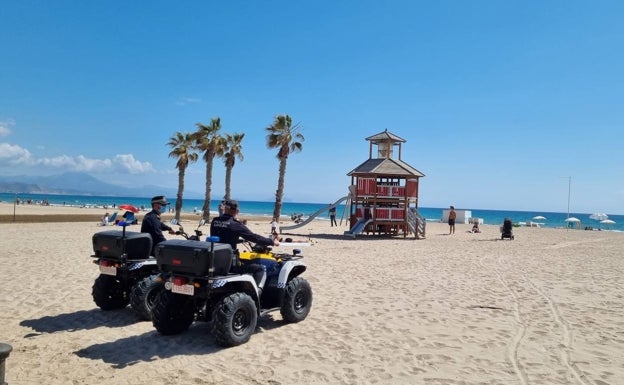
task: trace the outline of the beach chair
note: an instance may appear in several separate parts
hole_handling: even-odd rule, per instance
[[[512,240],[514,239],[513,230],[512,232],[513,227],[511,219],[507,218],[505,218],[503,224],[501,228],[501,240],[507,239]]]
[[[137,224],[138,222],[136,218],[134,213],[129,211],[126,211],[123,216],[126,223],[133,224]]]
[[[108,223],[110,224],[108,225],[113,225],[113,227],[116,223],[117,212],[113,213],[109,219]]]

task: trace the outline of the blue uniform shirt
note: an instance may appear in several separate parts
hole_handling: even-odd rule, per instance
[[[248,227],[241,223],[229,214],[224,214],[213,219],[210,228],[211,236],[218,236],[220,239],[220,243],[230,244],[233,250],[237,250],[237,245],[239,238],[261,245],[270,246],[274,244],[272,239],[253,233]]]

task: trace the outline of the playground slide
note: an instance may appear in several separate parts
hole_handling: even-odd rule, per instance
[[[355,237],[355,235],[360,234],[368,224],[372,222],[372,219],[370,219],[360,218],[355,224],[349,231],[344,231],[344,235]]]
[[[327,206],[320,209],[308,217],[308,218],[301,222],[293,225],[287,226],[280,226],[280,233],[285,230],[291,230],[299,228],[304,226],[311,222],[314,218],[323,213],[330,210],[330,208],[335,207],[344,201],[348,199],[348,195],[339,199],[335,202]]]

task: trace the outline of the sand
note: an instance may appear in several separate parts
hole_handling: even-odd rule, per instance
[[[498,225],[483,225],[481,234],[469,234],[470,225],[458,224],[455,235],[447,235],[448,225],[429,222],[426,240],[365,236],[352,240],[341,235],[346,227],[330,227],[328,221],[317,221],[288,235],[294,239],[312,239],[312,246],[302,249],[308,269],[303,275],[313,287],[314,301],[309,318],[298,324],[283,324],[279,312],[262,318],[250,342],[234,348],[220,348],[204,323],[198,323],[182,334],[164,337],[148,322],[139,322],[129,308],[105,313],[94,305],[90,287],[99,273],[91,258],[93,233],[112,229],[95,226],[101,210],[19,206],[18,215],[40,216],[39,221],[2,221],[0,249],[0,341],[12,345],[13,351],[6,362],[6,380],[9,385],[36,384],[58,385],[77,384],[417,384],[622,384],[624,380],[624,233],[540,228],[514,228],[515,241],[501,241]],[[270,219],[250,218],[250,229],[267,234]],[[12,217],[13,205],[0,204],[1,218]],[[94,215],[94,220],[73,222],[73,215]],[[197,218],[186,218],[185,227],[192,230]]]

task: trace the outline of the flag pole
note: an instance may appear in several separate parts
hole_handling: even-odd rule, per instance
[[[571,176],[568,176],[568,196],[567,213],[567,217],[566,221],[567,225],[566,224],[567,231],[569,231],[571,222],[569,221],[570,215],[570,207],[571,187]]]

